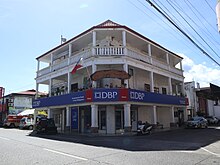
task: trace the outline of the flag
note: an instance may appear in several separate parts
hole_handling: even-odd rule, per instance
[[[76,73],[77,69],[81,68],[82,66],[81,62],[83,59],[84,58],[80,58],[77,62],[73,69],[72,68],[71,74],[72,74]]]

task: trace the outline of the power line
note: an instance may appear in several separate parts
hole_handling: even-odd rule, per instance
[[[145,0],[153,7],[163,16],[174,26],[186,37],[188,37],[186,38],[190,40],[190,42],[191,42],[204,54],[207,56],[214,62],[218,65],[220,66],[220,64],[210,55],[202,48],[186,33],[177,25],[166,15],[156,6],[149,0]]]
[[[208,0],[205,0],[205,1],[210,8],[213,12],[215,15],[215,12],[213,8],[211,6],[207,1]]]
[[[158,18],[164,23],[168,26],[175,31],[179,32],[176,30],[176,29],[167,22],[166,22],[160,17],[150,10],[149,9],[144,3],[139,0],[137,0],[138,2],[154,15]],[[184,37],[183,40],[180,40],[179,38],[166,28],[166,26],[164,26],[164,29],[175,38],[180,41],[183,42],[183,41],[186,42],[182,45],[184,45],[188,48],[190,47],[188,46],[192,46],[187,42],[187,39],[186,41]],[[129,2],[130,3],[136,8],[144,14],[146,15],[153,20],[154,20],[152,16],[147,14],[146,11],[143,10],[139,7],[129,0],[128,0]],[[162,27],[164,25],[160,23],[160,25],[158,21],[155,21],[156,23]],[[179,33],[174,33],[180,35],[181,37],[181,34]]]
[[[170,5],[179,15],[188,25],[199,37],[213,52],[214,54],[215,52],[216,56],[220,58],[220,57],[215,51],[206,41],[196,30],[186,19],[182,16],[178,10],[176,10],[176,8],[167,0],[166,0]]]

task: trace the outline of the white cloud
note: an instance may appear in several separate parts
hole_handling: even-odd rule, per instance
[[[214,68],[207,67],[206,62],[204,62],[201,64],[197,64],[193,62],[193,60],[186,56],[182,54],[179,55],[184,58],[183,61],[183,65],[185,80],[183,81],[187,82],[194,81],[200,83],[200,86],[203,87],[209,87],[209,83],[212,83],[216,85],[220,86],[220,68],[218,67],[219,68],[214,67]]]
[[[87,8],[88,6],[88,4],[82,4],[81,3],[80,8]]]

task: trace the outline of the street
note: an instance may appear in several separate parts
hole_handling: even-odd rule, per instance
[[[159,164],[164,165],[196,165],[194,164],[203,165],[215,165],[220,164],[220,128],[216,127],[212,127],[207,129],[184,129],[160,132],[157,132],[150,135],[142,136],[102,136],[62,135],[63,134],[53,135],[30,136],[31,130],[8,129],[0,128],[0,144],[1,148],[0,155],[1,158],[0,163],[2,165],[12,165],[10,164],[22,165],[43,164],[48,165],[95,164],[121,164],[119,165],[127,164],[144,164],[155,165]]]

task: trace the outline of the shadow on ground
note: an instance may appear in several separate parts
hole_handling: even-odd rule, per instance
[[[205,129],[182,129],[159,132],[156,132],[150,135],[139,136],[135,135],[126,136],[100,136],[88,134],[84,135],[78,134],[65,134],[47,135],[43,134],[39,135],[33,132],[28,136],[61,141],[76,143],[101,147],[120,149],[131,151],[159,151],[182,150],[196,150],[202,147],[204,147],[220,140],[220,129],[216,127]]]

